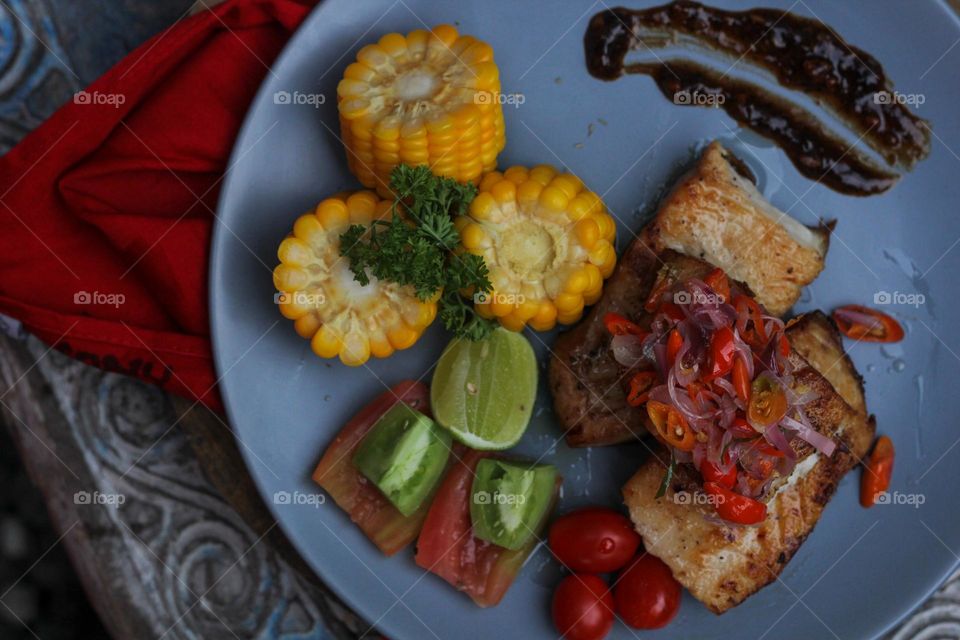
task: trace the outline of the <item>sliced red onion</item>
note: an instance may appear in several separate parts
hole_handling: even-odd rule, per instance
[[[767,442],[783,453],[788,457],[795,458],[796,454],[790,446],[786,436],[779,425],[773,425],[764,431],[764,436]]]
[[[628,368],[636,367],[644,361],[643,341],[638,336],[631,334],[613,336],[611,343],[611,348],[615,360],[621,365]]]
[[[835,441],[828,437],[818,432],[811,427],[786,415],[781,421],[781,426],[796,431],[796,436],[806,441],[821,453],[826,456],[831,457],[837,446]]]

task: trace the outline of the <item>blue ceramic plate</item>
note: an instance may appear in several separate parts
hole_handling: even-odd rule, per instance
[[[686,594],[677,619],[657,636],[712,638],[866,638],[881,634],[931,593],[957,563],[960,531],[956,510],[960,471],[956,412],[960,315],[956,281],[960,267],[960,179],[960,46],[960,22],[942,1],[766,1],[762,3],[824,20],[852,43],[877,56],[902,93],[926,96],[917,112],[934,124],[932,155],[885,195],[864,199],[842,196],[802,177],[778,149],[740,129],[720,111],[675,106],[664,99],[648,77],[635,76],[604,84],[585,72],[581,40],[589,17],[604,6],[602,2],[462,2],[326,0],[308,19],[269,74],[236,145],[213,243],[211,299],[215,353],[229,416],[254,479],[287,535],[316,572],[369,622],[394,639],[466,637],[555,638],[547,604],[560,572],[544,547],[537,550],[499,607],[485,611],[413,563],[412,550],[384,558],[331,502],[319,506],[304,496],[318,493],[308,477],[323,450],[345,420],[386,387],[408,377],[426,379],[448,336],[436,325],[414,348],[356,370],[317,359],[273,305],[272,269],[277,264],[276,249],[298,215],[332,192],[358,187],[348,172],[338,135],[334,87],[357,49],[384,34],[448,22],[492,44],[505,92],[524,94],[524,104],[505,108],[508,142],[500,164],[564,164],[600,194],[620,221],[621,251],[674,176],[708,140],[719,138],[752,167],[767,198],[808,225],[821,216],[839,220],[824,272],[803,297],[798,311],[873,300],[875,294],[923,296],[923,303],[886,306],[907,328],[906,340],[894,346],[857,345],[850,354],[866,379],[869,405],[898,451],[893,487],[909,502],[863,509],[857,504],[858,472],[845,478],[817,528],[776,582],[720,618]],[[546,386],[542,383],[534,420],[519,449],[557,465],[565,478],[561,511],[590,503],[619,504],[619,489],[643,456],[639,445],[573,451],[562,443]],[[555,334],[529,335],[543,361]],[[750,1],[716,1],[722,7],[749,8]],[[612,637],[633,637],[632,631],[618,622]]]

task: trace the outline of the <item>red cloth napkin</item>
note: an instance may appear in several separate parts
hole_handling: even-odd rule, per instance
[[[230,0],[185,20],[143,44],[0,159],[0,311],[21,321],[30,332],[67,354],[101,368],[135,376],[222,411],[211,354],[207,298],[208,248],[220,184],[234,140],[248,107],[272,61],[317,0]]]

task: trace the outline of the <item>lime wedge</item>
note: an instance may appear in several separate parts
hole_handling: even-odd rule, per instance
[[[537,391],[537,363],[532,347],[522,334],[498,327],[487,339],[479,341],[455,339],[447,346],[438,362],[431,386],[431,405],[436,421],[451,432],[454,438],[476,450],[500,450],[509,448],[520,440],[529,423]]]

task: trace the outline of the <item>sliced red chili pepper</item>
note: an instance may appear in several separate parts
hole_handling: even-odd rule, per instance
[[[633,334],[631,335],[645,336],[647,332],[644,331],[640,326],[629,320],[623,315],[612,312],[609,312],[604,315],[603,321],[608,332],[615,336]]]
[[[788,357],[791,351],[791,346],[785,334],[781,332],[779,339],[779,346],[780,354],[784,357]]]
[[[671,330],[669,335],[666,348],[667,364],[668,367],[672,367],[681,348],[682,347],[683,339],[679,331],[675,328]]]
[[[838,308],[833,312],[832,317],[838,328],[845,336],[861,341],[884,343],[898,342],[904,338],[904,331],[901,325],[892,317],[882,312],[859,305],[849,305]]]
[[[736,493],[716,483],[717,482],[704,482],[704,488],[708,494],[714,497],[717,514],[723,519],[731,522],[748,525],[762,522],[766,516],[766,504]]]
[[[752,324],[752,330],[748,330],[746,323],[742,318],[738,319],[738,328],[744,340],[756,348],[760,348],[767,343],[768,339],[763,321],[763,311],[757,302],[753,299],[744,295],[739,295],[734,298],[733,303],[738,315],[742,317],[745,314]]]
[[[888,436],[881,436],[877,441],[870,457],[865,466],[861,479],[860,502],[863,507],[870,507],[874,505],[880,494],[886,491],[889,487],[892,474],[895,453],[892,441]]]
[[[649,312],[654,312],[662,301],[662,299],[670,287],[670,278],[659,275],[647,299],[644,304],[644,309]]]
[[[724,271],[720,268],[716,268],[704,278],[704,282],[721,298],[721,301],[725,302],[730,300],[730,288],[729,281]]]
[[[734,365],[734,358],[736,354],[736,350],[733,331],[728,327],[721,327],[715,331],[711,337],[710,346],[710,370],[703,380],[710,381],[725,375],[731,371]]]
[[[735,357],[732,369],[732,382],[737,395],[746,406],[749,402],[751,383],[749,377],[747,365],[742,356],[740,357]]]
[[[743,417],[738,416],[733,419],[729,430],[733,433],[733,437],[740,439],[750,439],[756,437],[757,433]]]
[[[627,397],[628,404],[635,407],[640,406],[648,400],[650,390],[657,380],[657,374],[651,371],[641,371],[634,374],[630,380],[629,385],[629,391]]]
[[[696,444],[696,438],[694,433],[683,416],[679,411],[670,405],[650,399],[647,403],[648,414],[658,433],[666,444],[682,451],[691,451]]]
[[[700,469],[702,475],[705,482],[713,482],[725,488],[730,489],[734,486],[737,478],[737,470],[736,465],[731,465],[727,472],[723,472],[719,464],[710,461],[705,459],[702,463]]]
[[[673,320],[680,321],[685,318],[684,314],[680,306],[673,302],[662,302],[657,309],[657,313],[662,313]]]

